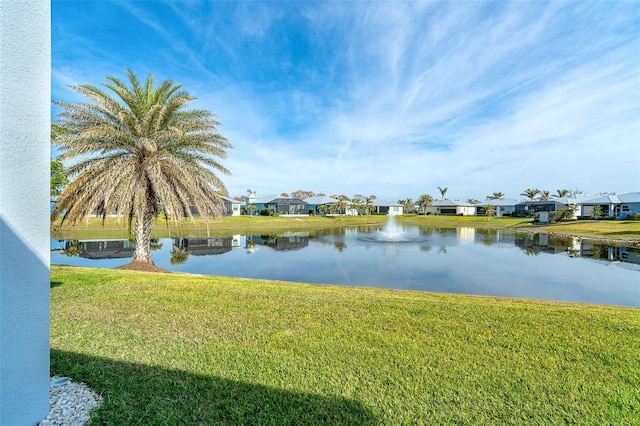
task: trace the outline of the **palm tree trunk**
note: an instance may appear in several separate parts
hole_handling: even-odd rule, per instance
[[[136,217],[134,232],[135,242],[135,249],[133,255],[133,262],[141,262],[153,264],[151,256],[151,251],[150,247],[152,231],[153,214],[149,209],[145,209],[146,211]]]

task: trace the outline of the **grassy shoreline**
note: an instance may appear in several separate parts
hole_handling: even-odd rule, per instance
[[[407,215],[397,217],[397,222],[420,226],[443,227],[473,227],[497,229],[507,229],[523,232],[547,233],[591,239],[615,243],[623,242],[640,247],[640,221],[573,221],[547,225],[534,225],[531,218],[502,217],[490,219],[476,216],[427,216]],[[211,219],[207,222],[197,217],[194,222],[186,222],[179,226],[175,223],[159,219],[154,223],[154,238],[166,238],[178,235],[188,237],[207,235],[216,236],[234,234],[250,234],[274,232],[286,230],[311,230],[357,226],[364,227],[377,227],[386,221],[387,217],[383,215],[365,216],[321,217],[272,217],[254,216],[226,217],[218,219]],[[93,238],[98,234],[104,238],[128,238],[129,232],[124,221],[119,222],[114,218],[107,218],[104,223],[98,218],[90,218],[87,222],[71,227],[52,224],[52,236],[56,238],[73,239]]]
[[[94,414],[92,424],[354,424],[543,424],[566,423],[599,424],[632,424],[640,415],[640,316],[635,308],[363,288],[357,288],[178,274],[164,275],[104,269],[51,266],[51,372],[85,382],[103,395],[105,402]]]

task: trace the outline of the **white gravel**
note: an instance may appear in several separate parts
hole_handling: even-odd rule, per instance
[[[50,411],[48,416],[40,422],[38,426],[81,426],[86,424],[89,419],[89,413],[91,409],[101,404],[102,398],[83,383],[76,383],[69,381],[61,385],[60,384],[65,382],[64,378],[52,377],[49,393],[50,405]]]

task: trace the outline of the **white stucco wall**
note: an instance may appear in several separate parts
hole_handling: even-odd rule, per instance
[[[34,425],[48,415],[49,407],[49,211],[50,63],[50,2],[39,0],[0,0],[0,425]]]

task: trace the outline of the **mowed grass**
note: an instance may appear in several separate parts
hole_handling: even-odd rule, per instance
[[[195,424],[334,425],[469,424],[637,424],[640,419],[640,310],[633,308],[424,293],[418,292],[314,285],[180,274],[154,274],[115,270],[52,266],[51,287],[51,373],[87,383],[104,397],[104,403],[93,413],[92,424],[190,425]]]

